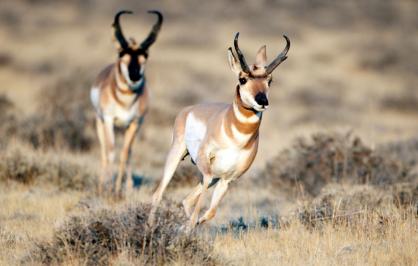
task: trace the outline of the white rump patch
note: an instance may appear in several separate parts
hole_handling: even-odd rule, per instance
[[[193,114],[194,113],[190,113],[187,117],[186,121],[185,130],[185,141],[187,149],[192,159],[196,162],[199,149],[202,141],[205,136],[207,128],[205,124],[197,119]]]
[[[97,112],[99,112],[100,108],[100,89],[97,87],[93,87],[90,92],[90,99],[93,105]]]

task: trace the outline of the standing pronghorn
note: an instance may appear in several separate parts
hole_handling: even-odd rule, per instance
[[[113,25],[114,35],[118,49],[119,56],[117,61],[103,69],[96,79],[91,91],[90,96],[97,115],[96,121],[97,125],[97,132],[101,147],[102,172],[99,179],[98,186],[98,193],[102,192],[105,180],[109,181],[113,174],[113,165],[115,157],[115,148],[114,125],[119,126],[126,127],[124,138],[124,143],[121,151],[119,165],[118,174],[115,183],[115,193],[121,193],[121,185],[123,176],[126,174],[126,181],[127,187],[132,186],[130,163],[131,148],[136,134],[148,109],[148,90],[144,74],[145,66],[148,56],[149,47],[155,42],[161,27],[163,20],[162,14],[158,11],[149,11],[149,13],[156,14],[158,19],[148,36],[139,46],[134,39],[126,40],[123,34],[119,23],[119,19],[122,14],[132,14],[132,11],[120,11],[115,16]]]
[[[153,223],[155,211],[170,180],[180,160],[189,154],[202,174],[202,182],[184,199],[183,204],[186,213],[190,218],[189,229],[214,217],[218,205],[228,189],[228,184],[242,175],[250,166],[256,156],[259,138],[259,128],[262,116],[262,112],[266,110],[269,104],[267,96],[272,79],[272,73],[275,68],[288,57],[286,55],[290,47],[290,40],[285,36],[287,47],[267,66],[266,47],[262,46],[257,53],[255,65],[248,66],[243,55],[238,46],[238,39],[239,33],[236,33],[234,45],[238,60],[235,56],[231,47],[227,50],[230,67],[237,77],[238,81],[236,87],[235,98],[232,104],[203,104],[187,107],[180,112],[175,121],[172,146],[165,164],[163,179],[153,196],[153,207],[148,222]],[[198,220],[199,213],[204,196],[209,187],[216,184],[210,206],[204,215]]]

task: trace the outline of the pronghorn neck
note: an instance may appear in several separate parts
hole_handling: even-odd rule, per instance
[[[233,103],[227,111],[226,119],[224,121],[224,127],[226,132],[229,137],[235,140],[236,144],[243,146],[249,146],[256,140],[258,136],[260,123],[261,123],[262,113],[248,108],[244,106],[239,94],[238,89]]]
[[[239,93],[239,85],[237,85],[236,89],[235,98],[233,103],[233,107],[234,115],[237,120],[238,121],[243,123],[254,124],[260,124],[261,122],[262,116],[262,112],[259,112],[251,108],[246,107],[243,102]]]

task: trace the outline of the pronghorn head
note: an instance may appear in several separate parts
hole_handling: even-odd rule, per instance
[[[139,45],[133,38],[129,38],[129,43],[125,38],[122,32],[119,21],[120,16],[124,14],[132,14],[132,11],[122,10],[115,15],[114,21],[112,26],[114,31],[114,37],[116,41],[119,54],[119,58],[118,63],[123,76],[131,88],[143,83],[144,68],[148,57],[149,47],[155,42],[161,27],[163,20],[162,14],[158,11],[151,10],[147,13],[157,14],[158,19],[146,39]]]
[[[272,81],[272,73],[275,68],[287,58],[287,53],[290,47],[290,42],[287,36],[283,35],[286,40],[286,46],[282,52],[269,64],[267,66],[266,45],[262,46],[257,53],[255,64],[249,66],[246,61],[238,45],[238,39],[239,33],[236,33],[234,41],[234,46],[238,59],[234,54],[230,46],[228,50],[228,58],[231,69],[236,74],[238,78],[237,93],[241,100],[244,107],[259,112],[266,110],[269,104],[268,97],[268,91]]]

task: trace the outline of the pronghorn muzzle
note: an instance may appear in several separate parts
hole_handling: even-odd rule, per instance
[[[254,98],[254,99],[258,105],[259,104],[262,108],[264,108],[268,107],[269,104],[268,99],[265,93],[261,92],[257,93],[255,97]]]

